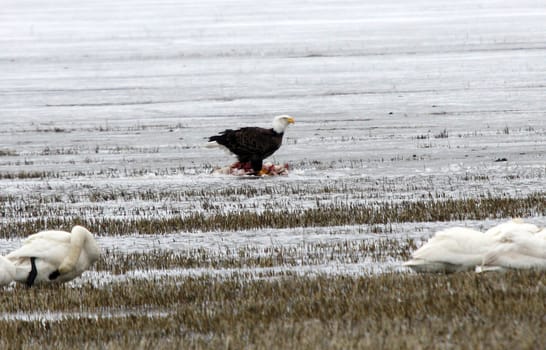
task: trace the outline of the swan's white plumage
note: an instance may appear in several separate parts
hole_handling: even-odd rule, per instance
[[[504,223],[502,223],[491,228],[486,231],[484,234],[498,237],[507,234],[534,234],[538,233],[541,229],[537,226],[533,224],[529,223],[525,223],[523,220],[518,218],[519,219],[514,219]]]
[[[419,272],[440,272],[447,273],[472,270],[477,266],[491,266],[495,269],[499,266],[503,267],[520,268],[539,267],[543,266],[546,252],[545,247],[538,240],[546,242],[546,229],[541,231],[538,226],[524,222],[520,219],[515,219],[508,222],[497,225],[491,228],[484,233],[472,229],[459,227],[446,229],[438,232],[421,247],[412,254],[412,259],[403,264]]]
[[[499,236],[498,244],[492,249],[485,254],[481,265],[478,271],[513,269],[528,269],[532,268],[541,269],[546,269],[546,229],[533,234],[526,232],[507,232]]]
[[[74,226],[71,232],[59,231],[43,231],[30,236],[24,241],[24,245],[6,256],[16,267],[16,273],[15,280],[19,282],[26,282],[31,270],[31,258],[35,258],[35,262],[37,273],[34,283],[60,283],[68,281],[80,276],[86,270],[99,258],[100,252],[98,245],[90,232],[82,226]],[[57,278],[50,280],[49,275],[57,270],[60,274]]]
[[[412,254],[412,258],[403,265],[410,267],[418,272],[454,272],[472,270],[477,265],[481,263],[484,254],[494,246],[494,239],[490,236],[469,228],[456,227],[443,230],[438,232],[426,243]]]
[[[9,260],[1,256],[0,257],[0,286],[8,285],[10,283],[15,279],[16,273],[16,268],[14,264]]]
[[[543,228],[543,229],[535,234],[535,236],[544,240],[546,240],[546,228]]]

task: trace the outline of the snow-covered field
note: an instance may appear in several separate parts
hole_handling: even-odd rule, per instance
[[[0,12],[0,188],[3,225],[52,217],[137,219],[178,217],[194,213],[289,211],[332,205],[393,203],[440,198],[457,199],[491,197],[521,198],[546,191],[546,5],[541,1],[382,1],[185,1],[95,1],[87,2],[6,0]],[[497,218],[481,221],[392,223],[386,232],[375,233],[376,225],[361,225],[177,232],[155,235],[96,232],[101,246],[120,253],[170,251],[181,254],[188,250],[202,249],[214,256],[228,256],[240,250],[266,256],[273,249],[293,249],[301,264],[264,268],[137,270],[115,276],[106,271],[85,273],[82,281],[109,281],[127,278],[151,278],[164,274],[194,275],[211,274],[273,275],[286,270],[304,274],[324,273],[356,275],[401,270],[399,257],[369,258],[363,254],[355,259],[333,252],[306,263],[308,244],[334,248],[339,242],[355,245],[390,240],[421,242],[438,230],[455,224],[484,229],[508,218]],[[230,164],[234,159],[219,150],[205,148],[206,138],[224,129],[250,125],[268,126],[276,114],[291,114],[296,120],[285,136],[284,145],[270,160],[291,165],[290,176],[249,180],[210,173],[214,167]],[[1,227],[0,254],[19,246],[20,235]],[[546,225],[542,212],[527,218],[538,225]],[[242,194],[224,193],[234,188],[243,188]]]

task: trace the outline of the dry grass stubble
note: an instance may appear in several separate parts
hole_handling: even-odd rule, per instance
[[[399,203],[377,203],[373,204],[345,203],[330,204],[313,208],[305,208],[294,210],[266,210],[261,213],[252,210],[225,213],[221,210],[209,214],[197,213],[168,217],[108,218],[98,216],[83,220],[81,216],[71,217],[65,213],[59,212],[44,214],[37,210],[34,219],[14,220],[3,225],[0,229],[0,237],[23,237],[41,230],[46,227],[64,228],[68,230],[74,225],[79,224],[87,227],[93,232],[108,233],[113,235],[142,234],[159,234],[176,232],[241,230],[247,229],[268,228],[319,227],[365,224],[372,225],[418,221],[423,222],[465,220],[478,220],[491,218],[524,217],[539,215],[546,215],[545,193],[537,192],[522,198],[494,197],[439,200],[406,201]]]
[[[56,311],[98,313],[96,317],[73,318],[60,321],[0,321],[1,348],[33,348],[46,345],[50,348],[63,349],[85,346],[89,348],[158,348],[162,349],[187,348],[296,348],[300,349],[335,348],[341,349],[369,347],[378,348],[496,348],[541,349],[546,346],[546,275],[538,271],[515,271],[502,274],[482,274],[464,273],[445,276],[439,275],[392,274],[364,277],[298,276],[259,280],[251,280],[236,277],[222,280],[211,277],[177,279],[133,280],[110,284],[103,288],[95,288],[89,285],[78,288],[46,288],[5,290],[0,297],[3,312]],[[131,315],[108,317],[117,311],[141,310]],[[146,316],[145,310],[162,311],[164,315]]]

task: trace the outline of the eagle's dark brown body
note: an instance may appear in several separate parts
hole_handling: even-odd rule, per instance
[[[222,131],[217,135],[209,137],[209,142],[215,141],[219,144],[224,146],[237,156],[239,162],[244,163],[250,162],[256,175],[261,171],[263,160],[273,154],[282,144],[283,133],[279,133],[272,129],[256,127],[245,127],[235,130],[229,129]]]

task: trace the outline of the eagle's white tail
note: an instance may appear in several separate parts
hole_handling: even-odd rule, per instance
[[[215,141],[210,141],[205,144],[205,148],[209,148],[212,149],[221,147],[222,146]]]

